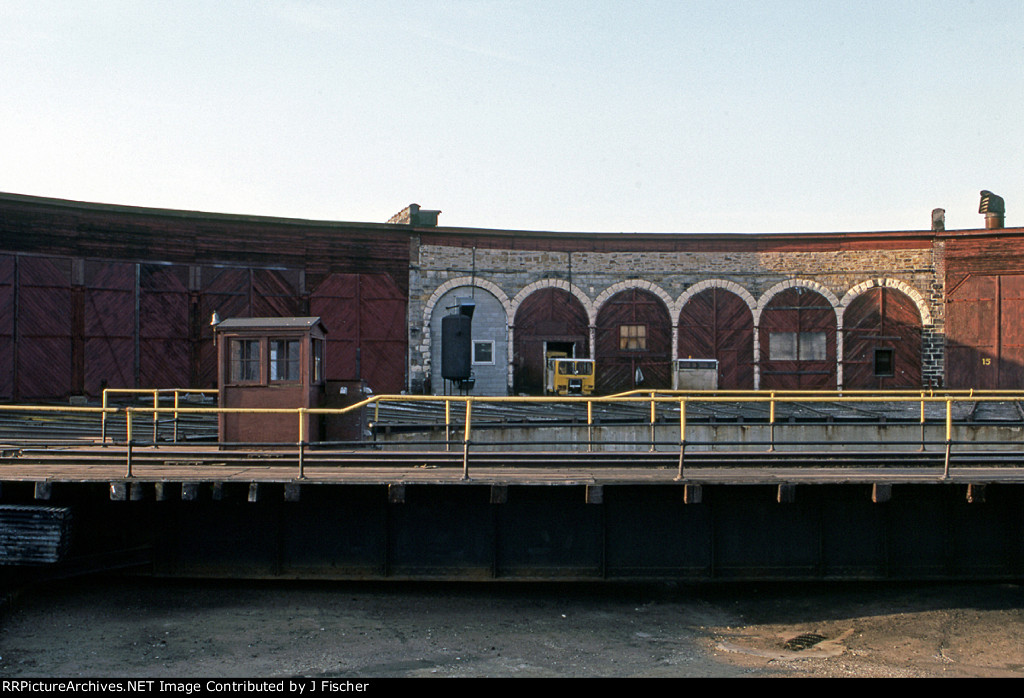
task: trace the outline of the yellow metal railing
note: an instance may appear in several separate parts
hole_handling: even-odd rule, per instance
[[[199,394],[204,395],[215,395],[219,394],[219,389],[139,389],[117,388],[107,388],[102,391],[102,400],[101,404],[103,411],[101,421],[101,443],[105,444],[107,440],[107,418],[110,396],[119,394],[134,395],[153,395],[153,442],[157,441],[159,426],[158,416],[159,400],[161,395],[173,394],[174,403],[173,420],[173,441],[177,443],[180,400],[181,395]]]
[[[841,391],[634,391],[617,395],[597,397],[510,397],[377,395],[344,408],[256,408],[182,407],[179,400],[180,396],[188,393],[212,394],[215,390],[175,389],[171,390],[109,389],[104,391],[102,407],[2,405],[0,411],[17,412],[99,414],[101,421],[101,444],[107,444],[106,422],[110,414],[124,414],[126,422],[126,477],[132,477],[132,452],[137,443],[135,437],[135,421],[140,418],[149,418],[153,425],[152,445],[157,445],[159,415],[173,415],[176,427],[179,415],[270,414],[298,417],[298,477],[305,478],[305,451],[308,446],[307,418],[312,415],[343,415],[374,406],[374,424],[379,424],[380,405],[387,403],[443,403],[445,424],[444,450],[450,451],[454,429],[462,426],[462,476],[468,479],[474,405],[505,404],[585,404],[587,419],[587,451],[594,448],[594,406],[612,404],[649,404],[650,451],[656,450],[655,428],[658,422],[657,407],[662,404],[679,410],[679,456],[677,478],[683,478],[687,440],[688,407],[698,404],[767,404],[769,437],[767,444],[769,452],[776,449],[777,404],[852,403],[920,403],[921,451],[925,450],[926,404],[944,405],[944,479],[949,477],[951,448],[953,444],[954,406],[959,403],[1010,402],[1024,401],[1024,392],[1016,391]],[[108,393],[154,395],[154,407],[111,407],[108,400]],[[453,420],[452,404],[464,404],[464,417],[460,426]],[[174,407],[159,407],[160,394],[174,394]]]

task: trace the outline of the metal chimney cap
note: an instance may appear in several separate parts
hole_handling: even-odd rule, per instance
[[[1005,203],[1003,198],[987,190],[982,190],[980,193],[981,198],[979,208],[979,213],[1005,214]]]

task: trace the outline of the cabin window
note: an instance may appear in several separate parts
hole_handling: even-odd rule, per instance
[[[320,339],[312,339],[312,346],[311,378],[313,383],[319,383],[323,381],[324,377],[323,363],[324,349],[324,341]]]
[[[473,341],[473,358],[472,360],[474,364],[485,364],[494,365],[494,340],[487,340],[485,341]]]
[[[876,348],[874,351],[874,376],[879,377],[894,376],[894,351],[890,348]]]
[[[270,381],[300,381],[300,339],[276,339],[270,341]]]
[[[823,361],[827,359],[827,341],[825,332],[771,332],[769,336],[769,361]]]
[[[262,343],[256,339],[232,339],[230,347],[230,371],[231,381],[236,383],[249,382],[259,382],[261,378],[260,374],[261,358],[260,348]]]
[[[618,348],[622,351],[646,351],[647,328],[646,325],[620,325],[619,330],[620,339]]]

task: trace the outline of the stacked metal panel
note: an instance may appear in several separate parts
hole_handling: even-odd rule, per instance
[[[71,535],[71,510],[67,508],[26,505],[0,505],[0,565],[18,565],[55,563],[61,560],[69,547]]]

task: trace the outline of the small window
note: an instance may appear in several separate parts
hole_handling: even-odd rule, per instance
[[[646,325],[620,325],[620,336],[619,349],[622,351],[646,351]]]
[[[259,382],[261,378],[260,373],[260,340],[232,339],[230,347],[230,371],[231,381],[236,383],[245,382]]]
[[[774,332],[769,334],[769,361],[823,361],[827,359],[827,341],[825,332]]]
[[[801,332],[799,338],[799,359],[805,361],[825,361],[827,358],[827,345],[825,332]]]
[[[894,376],[894,350],[887,348],[874,349],[874,375],[878,377]]]
[[[494,340],[488,340],[484,341],[473,341],[473,364],[494,364]]]
[[[319,383],[323,381],[324,377],[323,361],[324,351],[324,341],[320,339],[312,339],[312,346],[311,378],[313,383]]]
[[[769,334],[769,360],[774,361],[794,361],[798,359],[798,354],[797,333],[789,332],[773,332]]]
[[[300,339],[277,339],[270,341],[270,381],[300,381]]]

